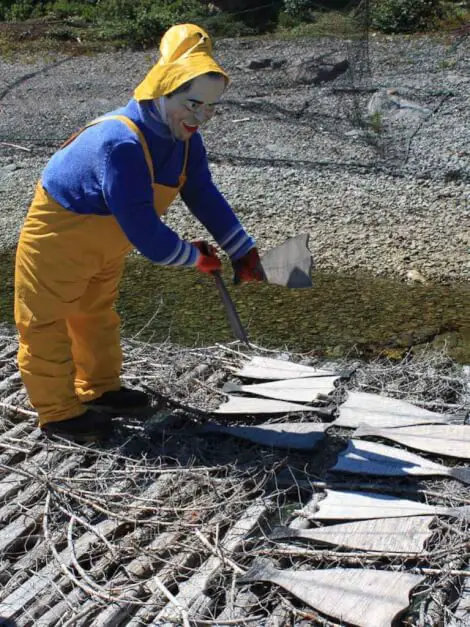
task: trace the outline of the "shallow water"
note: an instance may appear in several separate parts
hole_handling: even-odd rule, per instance
[[[438,348],[446,343],[450,355],[462,363],[470,363],[470,286],[464,284],[442,285],[411,285],[400,282],[364,276],[349,276],[315,272],[312,290],[294,290],[268,285],[231,286],[231,273],[226,266],[224,276],[250,340],[267,347],[284,348],[334,357],[352,354],[368,358],[381,354],[399,358],[411,347],[430,342]],[[230,341],[233,337],[213,280],[193,270],[159,268],[140,256],[134,255],[128,258],[118,303],[124,335],[132,336],[138,333],[139,339],[156,341],[169,340],[187,346],[202,345]],[[1,283],[0,320],[12,322],[14,252],[0,252]]]

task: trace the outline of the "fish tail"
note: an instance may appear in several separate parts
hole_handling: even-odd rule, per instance
[[[276,540],[285,538],[289,538],[296,537],[296,530],[285,526],[278,526],[273,530],[269,536],[269,540]]]
[[[249,569],[243,576],[238,579],[238,583],[249,583],[257,581],[269,580],[270,574],[276,572],[270,560],[260,557],[255,559],[252,565]]]
[[[465,506],[451,508],[450,514],[454,516],[459,518],[463,518],[467,520],[470,520],[470,506],[469,505]]]
[[[223,386],[222,391],[226,393],[240,392],[240,387],[238,384],[231,382],[226,382]]]
[[[470,468],[465,468],[457,467],[459,468],[454,468],[450,469],[449,476],[460,481],[465,484],[470,485]]]
[[[372,427],[366,423],[359,423],[358,427],[357,428],[354,432],[353,437],[358,437],[362,436],[369,435],[373,432],[373,427]]]

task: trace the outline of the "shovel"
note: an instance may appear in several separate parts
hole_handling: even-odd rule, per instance
[[[212,272],[213,278],[214,276],[216,286],[226,311],[230,326],[235,337],[243,342],[248,346],[250,346],[247,334],[240,319],[232,299],[222,278],[220,271],[216,271]]]
[[[235,337],[246,344],[249,347],[250,345],[246,331],[240,319],[236,308],[224,282],[220,271],[218,270],[211,272],[211,274],[214,278],[216,286],[225,309],[230,326]],[[208,245],[205,241],[203,249],[204,254],[211,255],[211,253]]]
[[[301,234],[294,237],[289,238],[282,244],[268,251],[261,260],[261,266],[266,282],[291,288],[305,288],[312,287],[312,281],[311,274],[313,266],[312,256],[308,248],[309,234]],[[250,346],[247,334],[240,319],[232,299],[222,278],[220,271],[214,271],[212,273],[229,321],[230,326],[235,337]],[[207,244],[205,254],[210,254]]]

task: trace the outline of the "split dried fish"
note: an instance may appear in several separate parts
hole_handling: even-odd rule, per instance
[[[275,400],[260,398],[254,398],[239,396],[234,396],[228,395],[228,400],[223,403],[215,410],[211,413],[228,415],[229,414],[249,415],[256,414],[286,414],[296,412],[311,412],[315,409],[310,406],[301,404],[291,403],[284,401]]]
[[[331,469],[331,471],[384,476],[404,476],[408,475],[423,476],[435,475],[446,476],[456,479],[466,484],[470,484],[470,468],[450,468],[444,465],[433,462],[418,455],[405,450],[377,443],[352,439],[348,443],[347,448],[339,456],[336,464]]]
[[[382,570],[341,568],[310,570],[280,570],[275,568],[269,560],[259,558],[252,567],[238,582],[243,583],[262,581],[269,582],[280,586],[313,608],[328,616],[362,627],[389,627],[396,616],[409,606],[409,595],[412,589],[424,580],[424,576]]]
[[[371,519],[306,529],[295,529],[288,527],[276,527],[270,536],[270,540],[304,540],[361,550],[394,553],[421,553],[425,543],[431,535],[429,528],[433,516],[418,516],[395,518]]]
[[[442,515],[456,517],[470,517],[470,506],[452,507],[432,505],[411,500],[398,498],[394,496],[367,492],[352,492],[336,490],[326,490],[326,498],[318,502],[314,500],[306,505],[301,511],[302,515],[312,519],[325,520],[329,519],[334,520],[346,519],[353,520],[425,515]]]
[[[329,395],[335,388],[335,384],[339,381],[339,377],[326,377],[301,378],[247,385],[238,385],[233,383],[229,383],[224,386],[223,391],[229,393],[245,393],[257,396],[288,401],[291,402],[310,403],[318,399],[318,395]]]
[[[339,406],[339,416],[333,424],[337,426],[355,428],[361,423],[366,423],[370,425],[385,428],[401,426],[424,424],[448,424],[456,421],[455,417],[450,417],[421,408],[404,401],[379,395],[360,392],[349,392],[346,401]]]
[[[382,437],[404,445],[417,450],[464,459],[470,459],[470,426],[466,425],[421,425],[387,429],[382,429],[361,423],[355,433],[355,437],[372,436]]]
[[[255,356],[240,369],[234,371],[234,375],[244,378],[267,380],[281,380],[293,378],[327,376],[331,376],[335,374],[331,371],[326,369],[307,366],[288,361],[266,357]]]

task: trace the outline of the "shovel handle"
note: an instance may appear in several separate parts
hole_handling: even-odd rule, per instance
[[[230,326],[236,338],[242,341],[248,346],[250,346],[247,334],[240,319],[232,299],[223,280],[222,275],[220,270],[215,270],[210,273],[214,278],[216,286],[225,309]],[[207,242],[203,242],[200,248],[204,255],[205,254],[211,256],[211,253]]]

